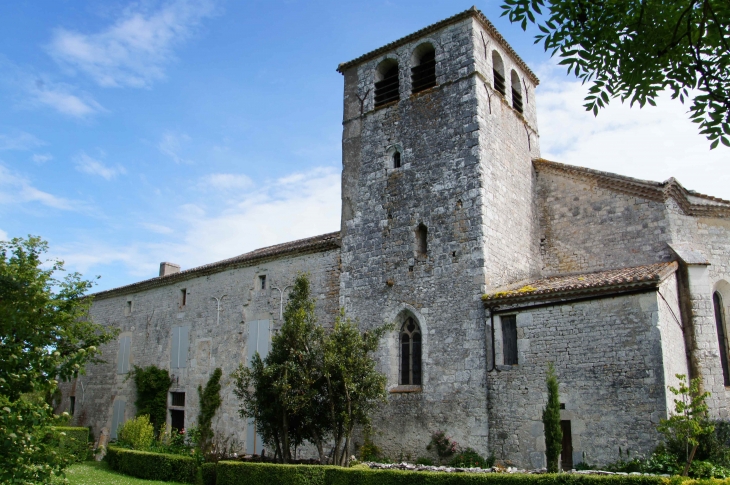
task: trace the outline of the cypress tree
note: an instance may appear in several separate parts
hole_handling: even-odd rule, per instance
[[[562,442],[563,436],[560,423],[559,385],[553,364],[549,363],[546,377],[546,381],[548,392],[548,400],[546,406],[543,411],[542,418],[544,430],[546,450],[547,466],[548,472],[554,473],[558,471],[558,462],[560,454],[562,450]]]

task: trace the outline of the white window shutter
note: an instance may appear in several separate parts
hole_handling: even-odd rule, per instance
[[[124,338],[126,340],[125,344],[123,364],[123,373],[128,373],[130,369],[130,365],[131,343],[131,335]]]
[[[180,336],[180,327],[172,327],[172,336],[171,359],[171,368],[179,368],[179,358]]]

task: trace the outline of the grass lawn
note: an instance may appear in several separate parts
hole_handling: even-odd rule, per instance
[[[71,485],[164,485],[177,485],[173,482],[169,482],[146,480],[131,477],[112,471],[105,462],[94,462],[90,461],[73,465],[66,470],[66,475]]]

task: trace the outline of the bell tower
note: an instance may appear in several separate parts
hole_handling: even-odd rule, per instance
[[[419,454],[435,429],[448,429],[461,444],[488,455],[485,322],[480,296],[491,288],[525,277],[536,271],[538,247],[533,234],[536,221],[533,200],[534,171],[531,160],[540,156],[534,93],[539,80],[480,11],[472,8],[338,66],[345,79],[343,132],[341,304],[349,314],[357,315],[363,329],[394,322],[395,328],[380,350],[381,371],[388,375],[389,402],[381,411],[389,426],[380,430],[385,452]]]

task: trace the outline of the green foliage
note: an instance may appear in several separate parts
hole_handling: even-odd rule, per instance
[[[561,64],[590,86],[585,108],[596,113],[614,97],[634,103],[655,105],[655,99],[660,91],[667,89],[682,102],[691,99],[690,117],[711,142],[710,148],[715,148],[720,142],[730,148],[730,3],[725,0],[627,0],[611,2],[588,2],[581,0],[504,0],[503,13],[526,29],[528,22],[537,24],[540,31],[535,42],[543,42],[545,50],[559,55]]]
[[[421,457],[417,458],[416,465],[432,466],[435,464],[434,463],[432,459],[427,457]]]
[[[261,485],[282,484],[305,485],[669,485],[669,481],[657,476],[604,476],[569,474],[479,474],[457,473],[420,472],[393,470],[379,470],[317,466],[285,465],[220,461],[217,466],[217,485]]]
[[[452,459],[448,464],[453,467],[474,468],[490,468],[494,465],[495,459],[493,454],[488,458],[484,458],[471,448],[467,448],[464,450],[460,450]]]
[[[691,380],[689,386],[686,385],[686,375],[676,374],[680,382],[679,388],[669,387],[670,391],[679,398],[674,398],[675,412],[669,419],[662,419],[657,429],[663,434],[668,443],[681,443],[685,449],[685,467],[682,475],[687,476],[693,459],[701,439],[713,433],[714,425],[707,420],[707,406],[705,402],[710,393],[701,391],[701,380],[697,378]]]
[[[553,364],[549,362],[546,378],[546,382],[548,393],[548,398],[546,406],[543,411],[542,420],[544,427],[545,442],[546,446],[547,469],[549,473],[554,473],[558,471],[558,462],[559,456],[562,450],[562,442],[563,436],[560,421],[559,385]]]
[[[316,445],[322,462],[326,461],[324,442],[328,437],[334,440],[333,463],[346,465],[349,457],[350,438],[355,425],[369,425],[369,415],[377,404],[385,399],[385,376],[377,372],[371,355],[376,349],[386,327],[360,334],[357,324],[341,315],[337,320],[331,332],[327,333],[317,323],[307,275],[298,275],[284,313],[284,323],[272,340],[271,351],[263,361],[257,353],[248,367],[242,363],[233,375],[235,382],[234,392],[241,401],[240,416],[255,419],[257,430],[266,444],[276,450],[275,455],[281,462],[291,461],[292,449],[307,440]]]
[[[439,465],[443,463],[451,457],[457,452],[458,444],[449,437],[447,437],[445,431],[437,431],[432,433],[431,439],[429,443],[425,448],[429,451],[433,451],[438,455]]]
[[[46,243],[36,236],[25,239],[16,238],[9,241],[0,241],[0,483],[30,483],[47,481],[49,477],[60,472],[70,461],[69,457],[54,452],[51,426],[61,424],[58,416],[54,416],[50,403],[42,397],[52,398],[57,390],[57,378],[67,380],[82,372],[84,365],[91,362],[99,362],[99,347],[114,338],[116,332],[93,323],[87,316],[91,300],[83,294],[93,285],[74,272],[60,279],[56,276],[64,271],[62,261],[50,261],[49,265],[42,257],[48,248]]]
[[[136,389],[136,399],[135,404],[137,412],[137,416],[147,415],[154,428],[154,433],[159,433],[162,426],[165,424],[167,415],[167,401],[169,389],[172,383],[172,379],[169,374],[168,370],[151,365],[145,368],[135,366],[129,375],[134,381]]]
[[[89,451],[89,429],[85,427],[65,427],[57,426],[52,428],[54,436],[54,445],[57,452],[64,455],[72,462],[81,462],[87,459]]]
[[[204,390],[199,385],[198,390],[200,405],[198,417],[198,427],[200,435],[198,442],[200,451],[204,456],[208,456],[211,450],[213,437],[214,435],[211,423],[214,416],[222,402],[220,394],[221,386],[220,382],[222,374],[221,368],[216,368],[210,377]]]
[[[198,475],[198,463],[190,457],[133,450],[110,446],[107,452],[106,459],[111,469],[132,476],[152,480],[172,481],[186,483],[196,483]]]
[[[148,415],[141,415],[124,423],[118,430],[118,442],[120,446],[125,446],[137,450],[145,451],[150,449],[154,441],[154,430],[153,426],[150,422]]]
[[[205,463],[201,465],[201,477],[202,485],[216,485],[216,463]]]
[[[361,461],[377,461],[382,452],[382,450],[373,442],[372,437],[372,431],[371,427],[366,427],[364,431],[364,442],[359,451],[359,456]]]

